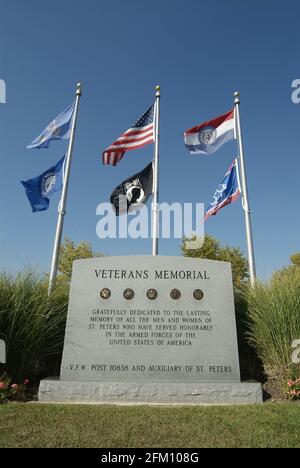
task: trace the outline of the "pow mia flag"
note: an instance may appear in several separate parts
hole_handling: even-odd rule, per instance
[[[152,193],[153,191],[153,167],[151,162],[148,166],[138,173],[125,180],[115,188],[111,195],[110,200],[111,203],[114,207],[117,216],[124,213],[136,210],[144,205]]]

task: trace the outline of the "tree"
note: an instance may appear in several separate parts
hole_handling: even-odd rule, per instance
[[[81,241],[77,246],[74,242],[67,238],[65,238],[62,243],[60,248],[59,267],[58,266],[59,271],[58,280],[66,280],[69,282],[71,278],[72,269],[73,261],[79,259],[84,259],[97,257],[101,257],[102,255],[94,251],[89,243],[85,241]]]
[[[290,258],[291,264],[279,270],[274,273],[271,280],[272,282],[283,281],[287,279],[294,278],[300,281],[300,253],[296,253],[290,256]]]
[[[300,253],[296,253],[292,255],[291,254],[290,259],[291,261],[293,266],[300,267]]]
[[[233,282],[236,287],[244,283],[248,280],[248,264],[247,260],[240,249],[227,246],[222,246],[220,242],[212,236],[206,234],[201,248],[193,249],[188,249],[188,242],[196,238],[191,239],[183,238],[181,248],[182,254],[186,257],[224,261],[231,263],[232,267]]]

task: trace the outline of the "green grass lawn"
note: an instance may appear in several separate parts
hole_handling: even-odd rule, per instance
[[[178,407],[70,405],[57,405],[12,403],[0,405],[0,447],[83,447],[118,448],[143,447],[147,448],[214,447],[300,447],[300,404],[267,404],[254,406],[216,407]]]

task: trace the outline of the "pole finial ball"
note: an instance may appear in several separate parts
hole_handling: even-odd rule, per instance
[[[77,95],[81,96],[82,88],[82,83],[80,82],[77,83],[76,91],[76,95]]]
[[[239,97],[240,93],[237,91],[235,92],[234,93],[234,97]]]
[[[157,90],[155,91],[160,91],[160,86],[158,85],[156,85],[155,89]]]

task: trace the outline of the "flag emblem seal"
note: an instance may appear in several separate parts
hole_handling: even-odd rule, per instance
[[[235,114],[233,109],[225,114],[197,125],[189,129],[184,132],[184,141],[187,149],[191,155],[198,154],[203,154],[207,155],[212,154],[216,151],[226,142],[235,139]]]
[[[200,144],[209,145],[213,144],[215,141],[217,137],[217,132],[215,128],[211,126],[206,126],[199,131],[198,137]]]
[[[125,184],[126,195],[127,199],[133,206],[138,205],[144,201],[145,197],[145,193],[139,179],[136,179],[131,182]]]
[[[48,173],[42,178],[41,185],[41,192],[44,197],[52,190],[55,185],[56,181],[56,174],[54,173]]]
[[[45,132],[46,132],[58,137],[60,133],[60,128],[57,126],[56,121],[51,122],[45,130]],[[40,137],[39,142],[41,144],[45,142],[48,138],[49,137],[45,134]]]
[[[57,124],[56,120],[55,120],[51,123],[50,123],[46,130],[47,131],[50,133],[53,133],[55,135],[59,135],[60,133],[60,129],[58,125]]]

